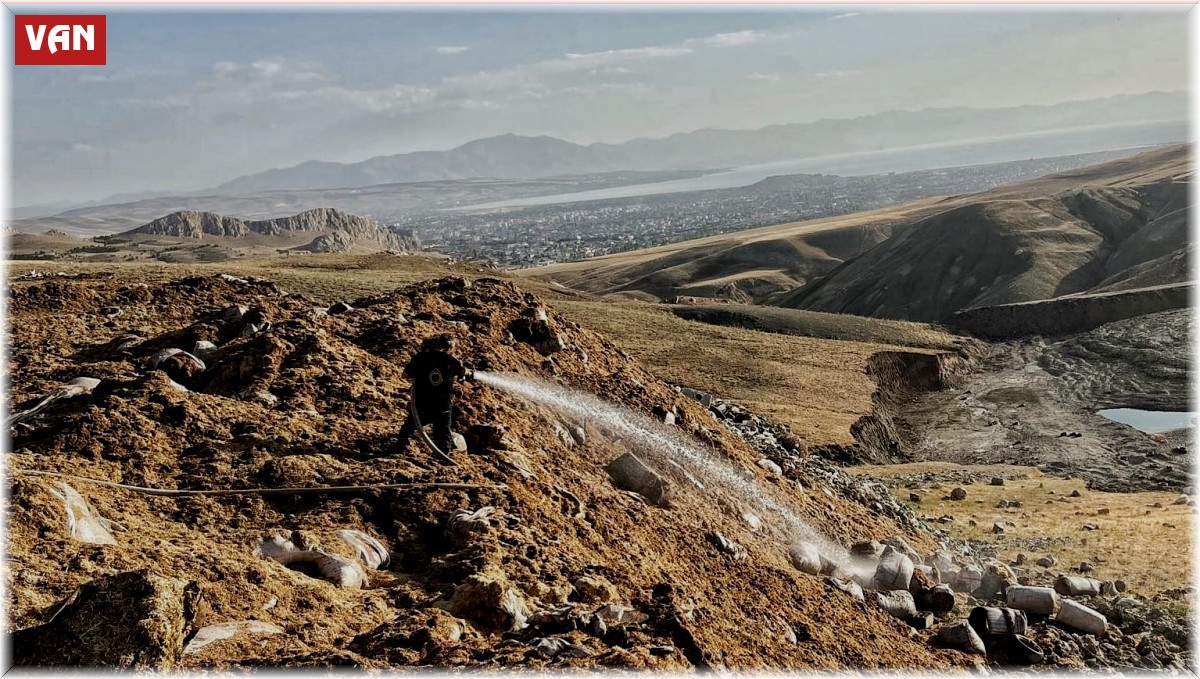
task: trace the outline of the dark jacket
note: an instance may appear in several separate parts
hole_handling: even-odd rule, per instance
[[[467,374],[461,362],[442,351],[426,350],[415,354],[404,369],[404,374],[413,380],[416,398],[419,404],[425,408],[432,406],[449,406],[453,390],[453,382]]]

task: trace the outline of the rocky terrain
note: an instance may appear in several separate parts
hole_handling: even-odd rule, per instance
[[[814,527],[840,543],[899,535],[925,551],[937,544],[799,467],[781,476],[755,463],[764,456],[714,420],[705,408],[658,381],[599,336],[551,315],[549,320],[564,349],[546,357],[512,331],[540,301],[502,281],[445,279],[356,300],[340,315],[264,281],[209,276],[149,285],[103,279],[54,277],[13,284],[10,362],[12,412],[34,409],[49,392],[62,396],[14,424],[10,473],[8,603],[10,631],[19,631],[24,662],[72,661],[124,666],[182,667],[246,665],[607,665],[649,667],[941,667],[970,661],[960,653],[937,649],[902,623],[790,565],[787,538],[765,516],[758,532],[742,517],[735,497],[715,502],[682,490],[669,507],[656,507],[616,487],[603,468],[625,448],[590,425],[565,438],[556,414],[477,384],[464,387],[458,426],[466,444],[453,467],[441,467],[416,445],[398,451],[393,440],[407,396],[400,368],[423,336],[448,329],[460,339],[466,361],[477,368],[566,382],[646,414],[672,412],[677,429],[701,440],[799,510]],[[370,588],[346,589],[255,555],[256,541],[278,535],[301,547],[351,557],[337,531],[356,531],[373,539],[392,557],[384,571],[363,569]],[[467,486],[368,489],[361,492],[162,497],[73,477],[155,488],[194,490],[450,482]],[[238,634],[185,654],[182,650],[197,628],[228,623]],[[81,524],[103,529],[82,543],[67,524],[67,501]],[[136,654],[112,640],[130,624],[141,630]],[[80,376],[100,380],[91,389],[56,389]],[[197,353],[161,357],[155,370],[147,360],[169,347]],[[738,545],[737,558],[723,552],[715,533]],[[66,643],[76,652],[68,657],[47,652]],[[103,619],[104,639],[87,632]]]
[[[987,554],[949,539],[901,503],[880,483],[847,474],[789,430],[731,403],[662,383],[609,341],[550,311],[540,299],[498,279],[442,278],[329,306],[262,280],[222,275],[143,284],[107,276],[46,274],[12,283],[10,349],[12,453],[9,464],[7,604],[19,662],[178,668],[250,666],[615,666],[661,668],[923,668],[1031,662],[1011,654],[1011,639],[984,635],[986,656],[951,639],[979,605],[1004,601],[971,579],[976,571],[1039,584],[1058,575],[998,571]],[[656,462],[670,498],[620,479],[610,464],[630,452],[655,458],[597,421],[565,415],[478,382],[461,388],[454,466],[443,466],[416,443],[400,451],[393,440],[408,396],[399,369],[424,336],[447,329],[460,340],[463,359],[475,369],[572,385],[697,441],[840,548],[852,556],[836,564],[768,515],[748,514],[745,497],[720,485],[700,489],[682,466]],[[1030,618],[1029,635],[1043,650],[1039,667],[1146,667],[1146,648],[1162,666],[1187,667],[1186,622],[1140,613],[1094,637],[1105,660],[1083,654],[1091,636],[1060,622]],[[897,552],[921,567],[907,584],[885,579]],[[1122,606],[1157,612],[1164,605],[1134,591]],[[937,579],[948,579],[953,603],[929,603]],[[1161,624],[1173,625],[1174,645],[1143,639]],[[292,554],[290,568],[266,554]],[[1079,599],[1096,610],[1109,603]]]
[[[1103,325],[1096,329],[1049,345],[1039,357],[1039,363],[1045,370],[1059,378],[1061,386],[1076,404],[1097,408],[1134,408],[1165,411],[1184,411],[1192,409],[1189,390],[1193,375],[1191,348],[1195,333],[1193,311],[1189,308],[1141,316]]]
[[[1178,340],[1189,331],[1190,311],[1177,311],[1129,319],[1071,339],[1049,344],[1040,338],[993,345],[989,357],[955,389],[925,394],[895,412],[896,427],[903,435],[908,460],[943,460],[967,464],[1011,464],[1035,466],[1048,473],[1085,479],[1094,488],[1118,491],[1157,489],[1180,490],[1193,484],[1190,436],[1153,436],[1097,415],[1098,407],[1188,408],[1188,387],[1193,376],[1187,356],[1190,344]]]
[[[420,250],[419,241],[412,235],[402,236],[382,227],[375,221],[327,208],[318,208],[289,217],[255,221],[248,221],[206,212],[181,211],[171,214],[126,232],[122,236],[147,235],[202,240],[205,236],[238,239],[254,234],[270,237],[289,237],[317,232],[321,234],[307,244],[293,248],[317,252],[347,252],[357,247],[365,247],[383,250]]]

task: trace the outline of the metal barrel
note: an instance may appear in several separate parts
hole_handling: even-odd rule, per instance
[[[1015,663],[1027,665],[1041,663],[1045,657],[1044,651],[1032,640],[1022,635],[1014,635],[1009,638],[1005,647],[1006,655]]]
[[[916,616],[917,612],[915,601],[911,593],[906,590],[897,590],[888,592],[875,592],[878,605],[892,616],[902,620],[906,620]]]
[[[938,613],[951,611],[955,604],[955,598],[953,590],[949,585],[941,584],[929,589],[922,593],[921,599],[922,609]]]
[[[939,630],[936,638],[942,645],[965,652],[986,655],[986,647],[982,639],[974,629],[967,621],[964,620],[942,626]]]
[[[1024,612],[1010,608],[996,608],[979,606],[973,609],[968,617],[969,624],[982,636],[1004,636],[1016,634],[1025,634],[1027,627],[1027,618]]]
[[[1101,634],[1106,630],[1107,622],[1105,616],[1090,608],[1072,600],[1067,599],[1062,601],[1054,619],[1058,622],[1088,634]]]
[[[1006,595],[1007,606],[1031,614],[1047,616],[1053,616],[1059,607],[1059,595],[1052,587],[1040,587],[1016,585],[1007,588]]]
[[[1093,578],[1069,576],[1063,575],[1057,578],[1054,584],[1054,588],[1060,595],[1067,596],[1093,596],[1098,595],[1102,592],[1101,582]]]
[[[975,566],[966,566],[958,572],[953,584],[954,590],[969,593],[974,593],[981,586],[983,575],[982,570]]]

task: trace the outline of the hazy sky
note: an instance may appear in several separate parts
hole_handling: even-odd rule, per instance
[[[1186,7],[1169,11],[971,12],[892,10],[877,8],[762,12],[540,11],[428,11],[211,13],[108,11],[108,65],[104,67],[24,67],[12,69],[14,204],[21,205],[94,199],[126,191],[191,190],[213,186],[239,175],[316,159],[353,162],[377,155],[451,147],[476,138],[505,133],[546,134],[581,143],[661,136],[706,127],[743,128],[938,106],[994,107],[1186,88]],[[38,13],[37,7],[9,6],[19,13]]]

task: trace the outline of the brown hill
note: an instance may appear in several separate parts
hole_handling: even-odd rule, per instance
[[[1077,172],[1036,180],[971,197],[970,201],[895,229],[893,237],[817,281],[775,301],[780,305],[811,310],[923,321],[942,321],[960,309],[1035,300],[1088,291],[1121,278],[1126,271],[1186,248],[1190,172],[1186,146],[1177,146]]]
[[[767,303],[812,310],[928,321],[940,320],[964,307],[1043,298],[1119,283],[1125,276],[1146,279],[1176,278],[1180,272],[1178,250],[1187,246],[1188,191],[1191,173],[1188,145],[1175,145],[1112,162],[1039,178],[977,194],[917,201],[853,215],[781,225],[529,270],[523,273],[591,292],[644,292],[668,300],[676,296],[719,297],[741,302]]]
[[[917,215],[927,214],[940,200],[928,199],[862,213],[759,228],[652,248],[526,270],[522,274],[558,282],[573,288],[597,293],[642,292],[667,300],[676,296],[723,297],[737,301],[761,301],[773,295],[800,287],[888,238],[893,227]]]
[[[928,637],[816,576],[798,572],[787,560],[788,533],[766,515],[760,531],[742,518],[739,498],[712,487],[703,493],[670,475],[678,491],[667,507],[649,505],[615,487],[604,465],[626,451],[626,442],[588,421],[561,435],[562,415],[478,382],[461,388],[459,426],[469,450],[453,454],[458,466],[438,468],[419,446],[399,450],[394,440],[408,396],[400,368],[428,334],[449,331],[458,336],[462,359],[477,368],[572,385],[646,416],[672,410],[680,433],[700,439],[711,453],[839,544],[900,533],[922,552],[935,546],[931,533],[881,513],[874,490],[804,456],[781,477],[756,464],[760,453],[599,335],[551,313],[547,319],[564,346],[550,361],[521,333],[543,301],[497,279],[446,278],[350,301],[353,310],[333,316],[302,294],[285,294],[268,281],[209,276],[145,285],[98,277],[19,284],[11,297],[14,405],[82,375],[101,380],[89,394],[62,400],[14,429],[9,466],[9,625],[26,660],[185,668],[245,666],[423,666],[829,668],[941,667],[969,662],[968,655],[933,648]],[[71,538],[63,508],[61,478],[24,474],[15,469],[55,472],[142,486],[183,489],[319,486],[447,481],[475,486],[296,495],[160,497],[65,478],[114,533],[111,544],[85,544]],[[394,555],[385,570],[368,572],[373,588],[350,590],[252,554],[256,539],[278,534],[345,555],[338,530],[361,530]],[[184,360],[168,375],[143,368],[143,359],[166,347],[191,347],[195,341],[213,342],[198,373]],[[245,621],[275,633],[245,632],[183,655],[182,643],[203,626]],[[604,628],[577,620],[610,603],[625,611]],[[248,335],[229,306],[242,305],[271,328]],[[114,306],[136,321],[137,334],[98,318]],[[553,659],[537,650],[544,637],[575,646]],[[741,546],[723,553],[716,532]],[[76,638],[55,651],[46,640]]]

